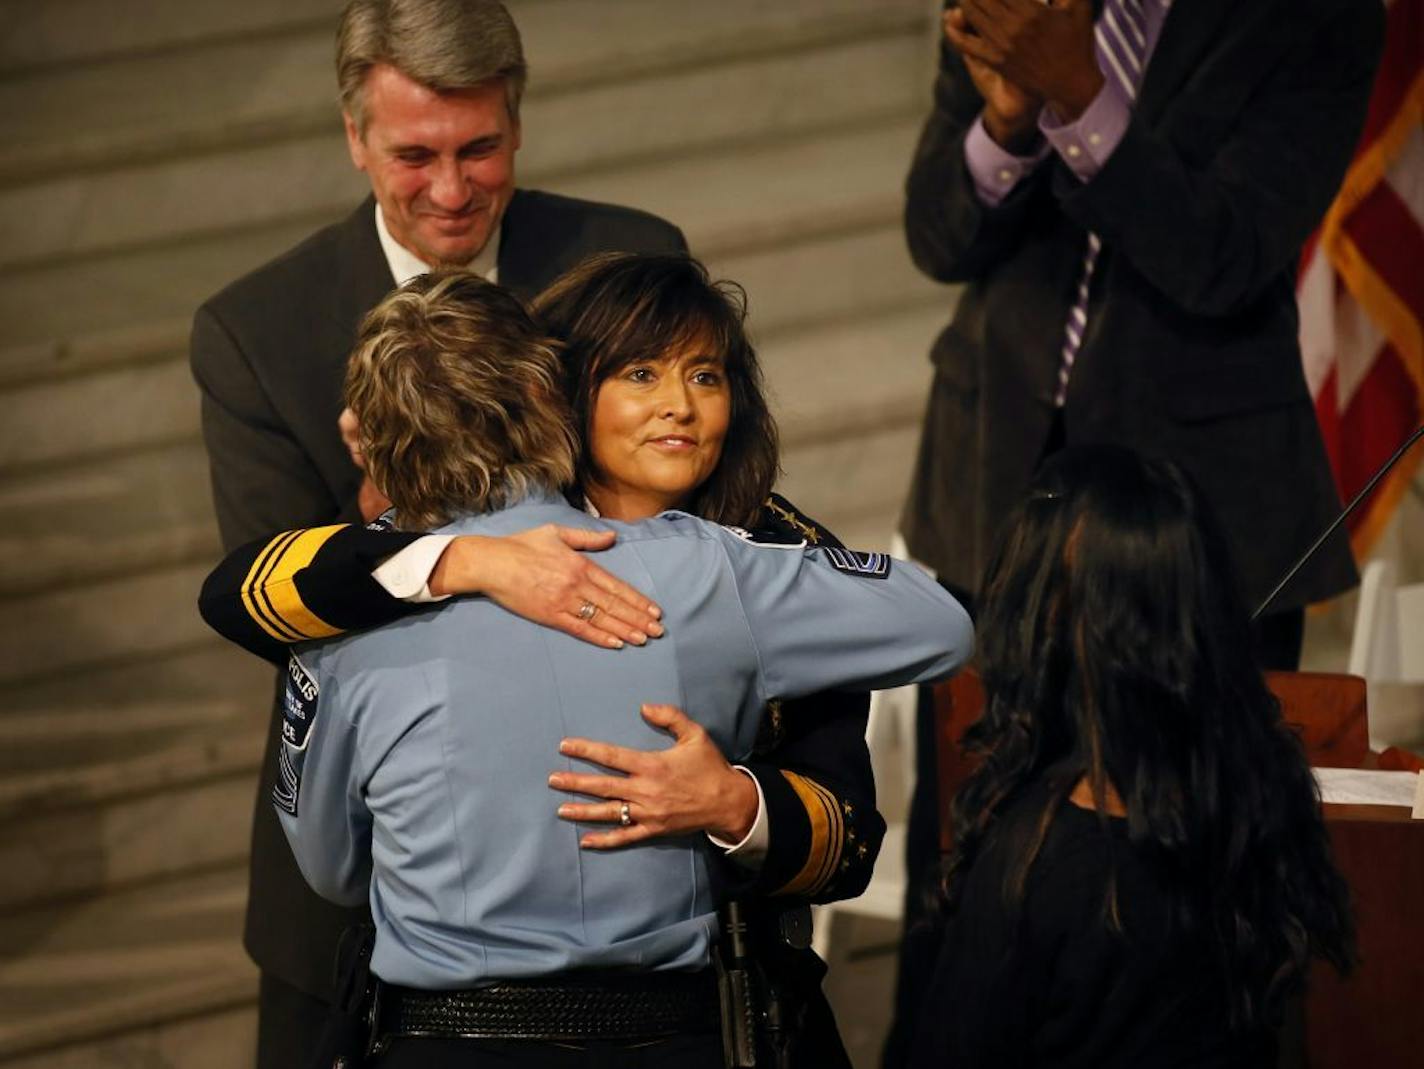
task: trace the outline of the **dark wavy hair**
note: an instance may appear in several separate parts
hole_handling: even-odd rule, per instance
[[[686,504],[685,510],[718,523],[752,526],[779,472],[778,433],[764,396],[759,361],[745,333],[746,303],[744,290],[733,282],[711,280],[704,265],[686,254],[613,254],[594,255],[558,278],[533,301],[532,312],[546,330],[563,344],[566,395],[573,409],[582,449],[573,494],[577,503],[592,474],[591,443],[593,403],[602,384],[635,362],[656,360],[695,344],[723,360],[731,394],[730,422],[719,463]]]
[[[1110,445],[1067,449],[1046,462],[1011,519],[987,574],[977,641],[987,702],[984,716],[966,733],[966,748],[983,760],[953,801],[955,845],[945,867],[943,905],[953,913],[963,878],[1000,814],[1032,786],[1048,786],[1046,807],[1021,829],[1005,891],[1010,907],[1021,908],[1028,874],[1056,812],[1079,782],[1087,781],[1101,815],[1115,790],[1126,809],[1130,846],[1166,888],[1179,934],[1206,941],[1216,959],[1229,1020],[1241,1029],[1273,1020],[1284,995],[1302,982],[1312,954],[1346,972],[1354,960],[1354,935],[1346,885],[1332,862],[1316,787],[1298,738],[1286,725],[1254,659],[1251,629],[1224,536],[1201,493],[1177,466]],[[1108,924],[1120,931],[1114,879],[1104,904]]]

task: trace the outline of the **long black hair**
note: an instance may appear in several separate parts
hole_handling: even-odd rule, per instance
[[[1066,450],[1046,462],[1011,519],[987,574],[977,640],[987,701],[984,715],[966,736],[966,746],[983,760],[953,802],[955,845],[944,874],[945,906],[953,912],[964,874],[1003,809],[1033,786],[1048,786],[1048,802],[1021,837],[1005,895],[1021,907],[1027,876],[1058,807],[1081,781],[1089,784],[1100,815],[1115,790],[1126,810],[1130,846],[1167,888],[1178,931],[1210,946],[1219,968],[1226,1011],[1239,1028],[1269,1021],[1316,954],[1345,971],[1353,960],[1354,942],[1347,890],[1331,859],[1315,784],[1298,739],[1286,725],[1253,657],[1252,633],[1224,537],[1200,492],[1177,466],[1117,447],[1091,446]],[[1105,916],[1116,926],[1115,883],[1109,880]]]
[[[753,526],[779,472],[778,430],[765,399],[759,362],[745,331],[746,295],[737,283],[711,280],[704,265],[685,253],[609,253],[592,256],[551,283],[533,302],[532,311],[545,329],[562,343],[566,391],[583,446],[573,493],[578,496],[594,476],[591,454],[592,411],[601,384],[633,363],[658,360],[695,344],[722,359],[731,393],[730,422],[718,464],[685,505],[687,511],[718,523]]]

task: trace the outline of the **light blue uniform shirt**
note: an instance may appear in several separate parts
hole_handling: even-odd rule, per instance
[[[632,525],[592,518],[554,497],[534,497],[499,513],[463,518],[442,529],[443,533],[505,535],[546,523],[617,531],[617,543],[597,560],[662,606],[666,637],[614,653],[513,616],[486,599],[464,599],[373,631],[306,646],[291,661],[276,804],[300,868],[317,893],[345,905],[369,900],[377,929],[372,969],[386,981],[424,989],[449,989],[588,968],[689,969],[706,965],[717,903],[703,835],[664,839],[610,852],[580,850],[581,827],[558,819],[546,775],[556,767],[589,768],[558,754],[559,740],[574,734],[647,750],[670,745],[638,712],[644,702],[676,704],[698,720],[732,761],[750,753],[766,700],[839,687],[866,689],[941,678],[962,664],[972,651],[972,629],[963,608],[917,568],[876,555],[754,544],[730,530],[677,512]]]

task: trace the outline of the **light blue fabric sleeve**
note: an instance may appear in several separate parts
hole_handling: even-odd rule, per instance
[[[964,664],[973,653],[973,629],[967,614],[957,601],[917,566],[879,554],[864,554],[819,547],[770,546],[747,541],[724,529],[716,532],[729,561],[760,662],[764,698],[788,698],[827,689],[878,689],[943,679]]]
[[[284,738],[278,742],[298,779],[293,812],[278,804],[278,815],[298,865],[306,881],[320,896],[345,907],[367,903],[371,877],[371,817],[361,792],[357,730],[349,710],[342,707],[340,687],[334,672],[326,671],[321,651],[306,651],[298,658],[319,684],[315,713],[308,727],[305,746],[299,750]]]

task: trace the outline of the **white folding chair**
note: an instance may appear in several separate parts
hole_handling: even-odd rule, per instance
[[[1424,749],[1424,584],[1398,585],[1396,567],[1391,561],[1373,560],[1366,566],[1362,578],[1349,663],[1349,673],[1365,677],[1367,688],[1369,743],[1377,751],[1393,746],[1416,750]]]

